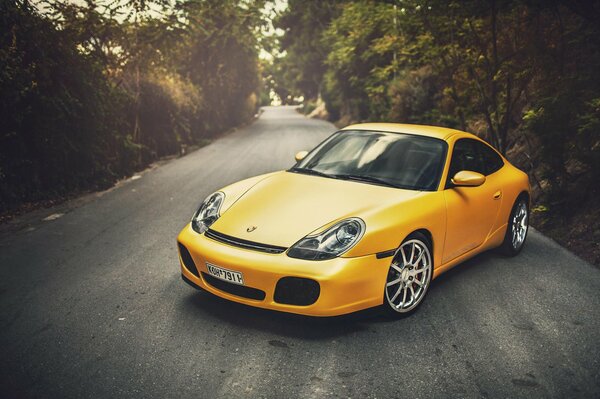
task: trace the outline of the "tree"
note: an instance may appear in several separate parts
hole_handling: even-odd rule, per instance
[[[159,157],[180,152],[182,146],[203,143],[211,135],[249,120],[256,111],[259,86],[258,47],[264,1],[198,0],[172,3],[166,0],[134,1],[92,0],[76,3],[63,0],[49,0],[36,3],[35,7],[28,1],[0,1],[0,111],[3,122],[0,131],[0,213],[26,202],[53,199],[77,191],[105,187],[115,180],[143,167]]]
[[[280,51],[286,54],[282,61],[276,59],[275,63],[280,70],[285,70],[285,72],[278,75],[289,83],[278,85],[290,87],[289,91],[296,91],[307,100],[316,100],[322,89],[321,85],[326,68],[325,61],[327,57],[327,49],[321,42],[323,32],[328,28],[330,23],[339,13],[339,8],[340,1],[330,0],[316,2],[316,1],[289,0],[287,10],[274,20],[274,26],[284,31],[283,35],[280,40]]]

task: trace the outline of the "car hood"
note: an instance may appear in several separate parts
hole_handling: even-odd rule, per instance
[[[285,247],[290,247],[300,239],[341,219],[349,217],[365,217],[381,209],[413,197],[420,192],[400,189],[353,181],[341,180],[283,171],[269,175],[244,192],[234,203],[225,210],[222,215],[211,227],[215,231],[238,238],[260,243]],[[223,191],[227,197],[229,191],[226,187]],[[365,220],[369,231],[368,220]],[[234,184],[229,189],[235,189]]]

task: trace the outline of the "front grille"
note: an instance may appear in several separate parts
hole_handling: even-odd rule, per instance
[[[288,248],[254,242],[238,238],[233,237],[208,229],[205,233],[206,236],[214,240],[227,244],[234,246],[268,253],[273,254],[279,254],[284,252]]]
[[[184,265],[186,269],[197,277],[199,277],[199,275],[196,267],[191,255],[185,246],[178,242],[178,246],[180,255]]]
[[[320,294],[320,286],[317,281],[310,279],[295,277],[282,277],[277,283],[274,296],[274,300],[279,303],[302,306],[307,306],[316,302]]]
[[[202,277],[206,283],[221,291],[234,295],[250,299],[259,300],[264,300],[266,295],[264,291],[254,288],[231,283],[221,280],[215,277],[201,271]]]

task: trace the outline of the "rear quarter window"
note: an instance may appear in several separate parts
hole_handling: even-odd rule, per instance
[[[481,142],[477,142],[483,163],[484,163],[485,175],[489,175],[496,172],[504,166],[504,162],[501,157],[497,152],[487,145]]]

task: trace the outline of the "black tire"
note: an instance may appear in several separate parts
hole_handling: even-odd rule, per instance
[[[405,317],[413,313],[423,303],[430,285],[433,272],[433,259],[432,244],[427,236],[419,232],[415,232],[410,235],[402,242],[391,261],[384,285],[383,302],[382,309],[386,317],[397,319]],[[410,302],[407,295],[411,295]],[[396,281],[399,283],[390,285]]]
[[[510,214],[504,239],[502,244],[498,249],[501,254],[512,257],[520,253],[524,246],[529,228],[529,202],[526,195],[520,195],[515,201]],[[515,230],[522,229],[524,225],[524,233],[521,233],[523,238],[515,239]],[[521,212],[525,209],[525,221],[523,222],[522,218],[517,213]]]

